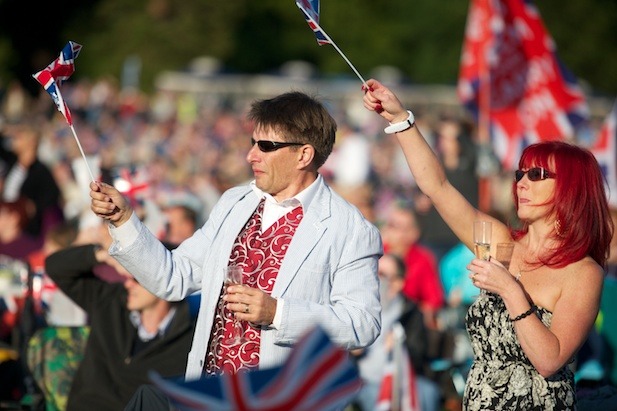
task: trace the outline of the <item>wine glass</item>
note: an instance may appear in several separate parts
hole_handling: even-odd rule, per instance
[[[223,268],[224,272],[225,286],[227,291],[227,286],[232,285],[238,285],[242,284],[243,280],[243,275],[242,266],[233,265]],[[224,343],[230,345],[240,344],[246,341],[242,324],[241,323],[232,312],[228,312],[233,322],[233,330],[231,338],[225,340]]]
[[[473,236],[475,247],[475,251],[476,257],[488,261],[490,258],[490,250],[492,230],[492,223],[489,221],[485,221],[479,220],[474,222],[473,232]]]
[[[510,242],[505,243],[497,243],[496,248],[496,258],[508,271],[510,264],[514,247],[514,243]]]

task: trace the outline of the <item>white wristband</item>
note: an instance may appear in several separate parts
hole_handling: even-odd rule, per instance
[[[415,120],[413,113],[407,109],[408,117],[405,121],[392,124],[392,123],[387,127],[384,130],[385,133],[390,134],[401,132],[409,129],[414,126]]]

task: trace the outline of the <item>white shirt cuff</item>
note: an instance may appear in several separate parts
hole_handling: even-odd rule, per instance
[[[277,305],[275,315],[271,325],[277,330],[281,329],[282,315],[283,308],[284,304],[284,300],[279,298],[277,298]]]
[[[142,224],[134,211],[129,219],[129,220],[120,226],[116,227],[109,223],[109,231],[113,241],[113,245],[119,252],[122,248],[130,246],[138,237]]]

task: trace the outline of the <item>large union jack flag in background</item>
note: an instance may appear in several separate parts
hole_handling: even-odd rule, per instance
[[[207,410],[228,411],[324,411],[342,409],[351,399],[360,388],[361,382],[357,369],[349,357],[348,352],[333,344],[323,329],[316,327],[307,333],[298,342],[284,365],[276,368],[228,374],[189,381],[164,379],[152,372],[151,379],[171,400],[175,407],[183,411]]]
[[[58,87],[72,75],[75,69],[74,62],[82,48],[81,44],[69,41],[63,49],[58,57],[44,69],[32,75],[51,96],[57,108],[63,115],[69,125],[73,125],[70,111],[63,98]]]
[[[461,60],[458,87],[458,93],[461,100],[477,117],[486,116],[490,125],[491,142],[505,169],[511,169],[516,166],[522,150],[526,145],[540,141],[574,139],[578,127],[585,125],[588,119],[588,109],[584,95],[575,78],[559,60],[553,40],[545,28],[538,11],[531,0],[472,0],[470,5]]]

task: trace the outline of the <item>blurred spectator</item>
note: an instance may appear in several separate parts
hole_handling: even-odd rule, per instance
[[[380,289],[382,308],[382,332],[375,342],[365,350],[357,350],[351,353],[358,357],[358,365],[364,384],[356,400],[357,405],[364,411],[372,411],[377,409],[377,399],[381,384],[386,371],[388,360],[388,354],[393,348],[394,341],[393,332],[393,327],[396,322],[400,323],[405,331],[405,345],[408,352],[410,361],[416,377],[416,390],[421,411],[438,411],[440,403],[439,386],[425,375],[426,371],[429,366],[427,357],[428,347],[427,331],[424,324],[423,315],[416,304],[402,294],[406,269],[404,261],[398,256],[391,254],[384,254],[379,261],[378,271],[380,280]],[[392,409],[399,409],[400,404],[392,404]]]
[[[466,267],[475,256],[473,252],[462,243],[458,243],[447,252],[442,258],[439,264],[440,275],[445,294],[448,307],[455,309],[459,313],[457,317],[460,321],[460,326],[464,329],[464,321],[463,317],[467,311],[467,309],[473,302],[479,293],[478,288],[474,286],[469,276],[469,272]]]
[[[1,196],[3,201],[13,202],[21,198],[27,199],[28,223],[24,230],[35,237],[42,243],[45,232],[54,225],[64,220],[62,211],[60,190],[48,166],[38,159],[38,149],[41,136],[39,130],[32,124],[21,123],[21,124],[5,127],[4,134],[0,133],[0,174],[3,179]]]
[[[367,182],[359,186],[354,186],[336,185],[332,188],[346,200],[359,209],[363,216],[372,223],[376,223],[375,207],[374,200],[374,189],[373,185]]]
[[[437,329],[437,312],[444,306],[444,294],[439,275],[435,258],[431,251],[419,244],[421,233],[415,214],[412,208],[402,203],[394,203],[391,208],[384,225],[381,229],[385,252],[399,256],[404,260],[407,270],[403,292],[405,296],[416,303],[424,314],[425,323],[429,329]]]
[[[446,177],[454,187],[458,189],[475,208],[478,203],[478,190],[479,182],[476,172],[476,157],[475,148],[470,138],[468,128],[459,120],[449,117],[444,117],[438,123],[434,150],[444,167]],[[446,252],[458,243],[458,239],[446,224],[432,204],[429,198],[420,192],[417,192],[415,202],[415,206],[422,232],[422,243],[432,250],[438,262]]]
[[[163,209],[166,218],[165,233],[162,240],[170,244],[178,245],[183,241],[193,235],[197,228],[197,212],[188,206],[180,204],[174,204]]]
[[[42,248],[28,255],[28,261],[33,281],[33,296],[36,304],[44,315],[47,325],[54,326],[80,326],[86,324],[86,313],[62,292],[45,272],[45,258],[55,252],[70,246],[77,237],[77,228],[74,221],[67,221],[53,227],[48,231]]]
[[[190,316],[187,301],[171,303],[155,297],[133,279],[131,275],[123,271],[124,283],[109,283],[94,276],[94,266],[109,259],[107,252],[97,245],[85,245],[66,248],[49,256],[46,261],[46,270],[59,287],[88,313],[91,330],[84,357],[72,383],[67,410],[122,410],[140,385],[148,383],[147,371],[154,370],[167,377],[182,375],[185,368],[194,330],[194,321]]]
[[[14,201],[0,201],[0,255],[5,255],[26,262],[29,254],[40,248],[40,242],[32,235],[26,231],[29,221],[27,207],[27,202],[24,198],[19,198]]]
[[[356,133],[343,122],[337,133],[337,140],[332,154],[324,165],[325,168],[324,173],[332,173],[332,180],[334,184],[353,188],[361,186],[368,181],[371,171],[371,166],[370,162],[371,154],[371,148],[366,136]]]

